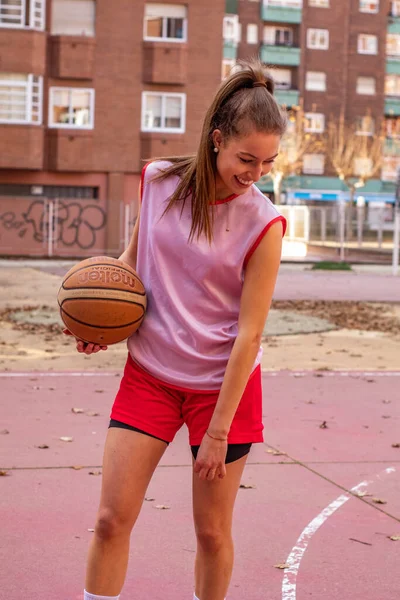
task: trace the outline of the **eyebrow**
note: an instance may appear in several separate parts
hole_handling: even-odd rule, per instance
[[[258,158],[250,153],[243,151],[239,151],[240,154],[244,154],[251,157],[255,159],[257,159]],[[275,155],[267,159],[264,160],[269,161],[277,157],[279,153],[276,153]]]

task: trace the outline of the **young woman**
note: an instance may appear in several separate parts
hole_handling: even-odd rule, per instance
[[[188,426],[193,458],[193,508],[197,545],[195,569],[195,600],[223,600],[227,593],[233,566],[232,511],[251,443],[263,441],[260,353],[260,343],[278,272],[285,221],[254,184],[272,168],[286,124],[286,118],[273,97],[274,82],[259,62],[247,63],[222,83],[205,117],[199,148],[195,156],[153,161],[143,171],[140,193],[140,211],[129,247],[120,257],[138,271],[148,293],[148,312],[140,329],[128,341],[129,354],[120,388],[114,403],[104,456],[102,493],[95,531],[89,554],[84,600],[117,600],[126,575],[131,531],[137,518],[151,477],[166,448],[184,422]],[[77,341],[77,351],[91,354],[105,348]]]

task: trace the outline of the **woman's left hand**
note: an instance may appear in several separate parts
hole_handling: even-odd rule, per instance
[[[227,441],[213,439],[207,434],[205,434],[201,443],[194,466],[194,472],[197,473],[200,479],[211,481],[215,478],[224,478],[226,474],[226,470],[225,463],[228,445]]]

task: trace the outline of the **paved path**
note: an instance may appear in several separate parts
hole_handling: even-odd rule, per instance
[[[305,600],[309,598],[329,600],[396,600],[400,586],[399,559],[400,541],[391,541],[388,536],[400,535],[400,449],[391,446],[400,442],[400,406],[397,401],[400,373],[264,373],[264,414],[266,443],[254,446],[242,482],[253,487],[239,490],[235,521],[236,565],[228,600]],[[10,469],[8,476],[0,477],[1,553],[0,596],[8,600],[76,600],[81,597],[85,558],[98,501],[101,479],[99,472],[110,404],[120,379],[116,373],[88,373],[0,374],[0,469]],[[122,599],[192,600],[192,570],[195,547],[191,521],[191,461],[185,431],[181,431],[163,458],[148,491],[148,497],[133,536],[129,573]],[[83,414],[73,414],[71,408],[83,408]],[[60,441],[60,437],[73,437],[73,442]],[[156,505],[167,505],[170,510],[158,510]],[[273,567],[278,564],[288,564],[284,570]],[[384,504],[375,504],[372,498],[379,498]]]

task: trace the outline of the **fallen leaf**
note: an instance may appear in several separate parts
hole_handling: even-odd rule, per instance
[[[96,530],[92,528],[90,528],[86,531],[90,532],[94,532]]]
[[[99,390],[95,390],[95,393],[104,393],[104,390],[102,389],[97,389]]]
[[[85,467],[81,466],[72,466],[71,468],[74,470],[81,470]]]
[[[85,413],[89,416],[95,417],[98,416],[100,416],[100,413],[93,411],[89,411]]]
[[[48,445],[44,444],[38,446],[34,446],[39,449],[48,449],[49,447]]]
[[[323,429],[327,429],[328,427],[327,423],[328,422],[324,421],[319,425],[319,428]]]
[[[243,489],[255,489],[256,487],[255,485],[251,484],[240,484],[240,488]]]
[[[156,500],[154,499],[156,498],[146,497],[143,499],[148,502],[152,502]]]
[[[288,567],[291,566],[286,563],[282,564],[278,564],[274,565],[274,567],[279,569],[283,569],[290,568]]]
[[[365,491],[358,491],[360,492],[356,492],[355,495],[362,498],[362,497],[371,496],[372,496],[372,494]]]
[[[7,476],[11,475],[10,474],[8,471],[4,470],[0,470],[0,477]]]
[[[286,453],[285,452],[272,449],[267,449],[266,452],[275,456],[280,456],[288,454]]]
[[[163,505],[155,505],[154,507],[155,509],[164,510],[169,510],[170,508],[169,506]]]
[[[71,411],[75,414],[80,414],[84,412],[84,410],[80,408],[72,408]]]
[[[392,443],[392,448],[400,448],[400,443],[394,443],[393,445]]]
[[[392,417],[389,415],[382,415],[382,418],[385,419],[389,419]]]
[[[0,431],[0,435],[8,435],[10,433],[7,429],[3,429],[5,430]]]
[[[372,502],[376,503],[377,504],[381,504],[383,505],[387,503],[388,502],[384,500],[379,498],[372,498]]]
[[[100,471],[93,471],[89,472],[89,475],[96,476],[98,476],[102,474],[102,472]]]
[[[400,535],[395,535],[391,536],[387,536],[390,540],[395,541],[400,541]]]
[[[72,442],[74,438],[70,437],[62,436],[64,437],[60,437],[59,439],[64,442]]]

